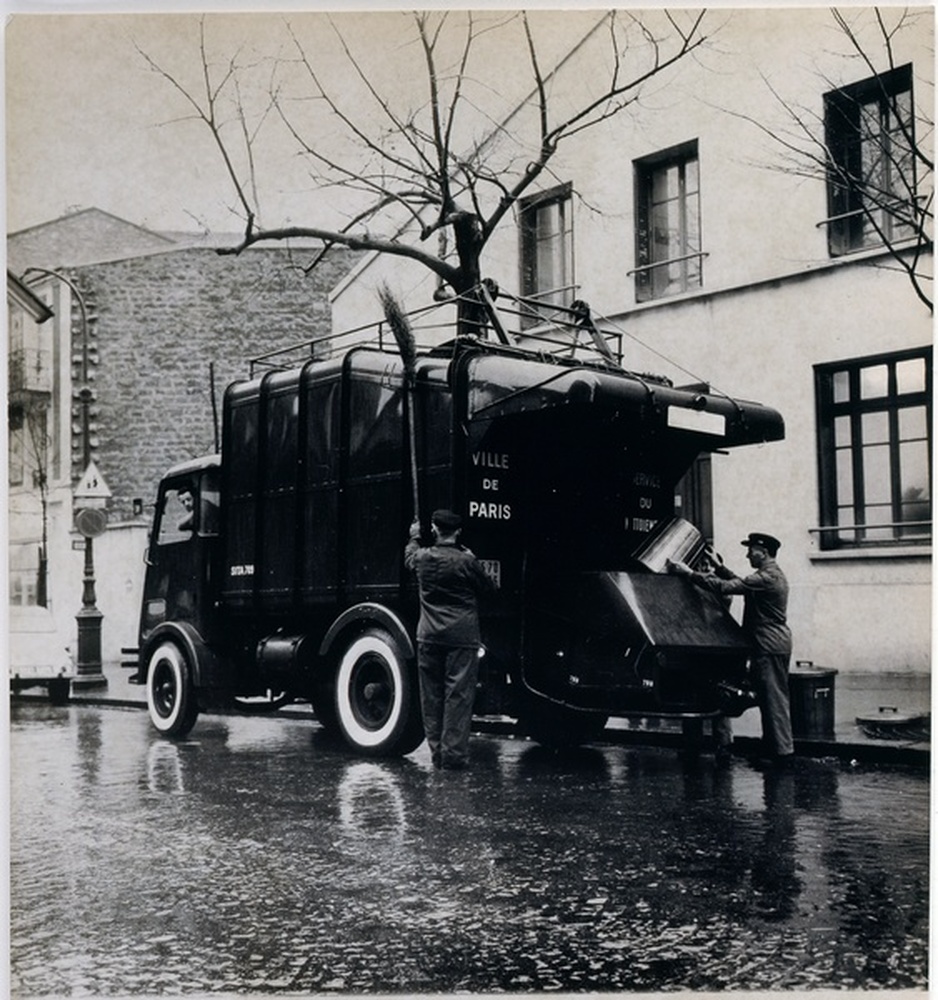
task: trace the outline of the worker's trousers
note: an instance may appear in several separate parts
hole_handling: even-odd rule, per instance
[[[791,653],[775,653],[759,652],[752,658],[751,665],[752,675],[761,713],[763,741],[767,753],[774,756],[783,756],[792,754],[794,750],[791,725],[788,672]]]
[[[418,661],[421,704],[425,733],[435,767],[460,768],[468,764],[471,724],[478,674],[478,649],[474,647],[458,647],[420,642],[418,646]]]

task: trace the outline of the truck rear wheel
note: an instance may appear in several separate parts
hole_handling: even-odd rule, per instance
[[[385,630],[371,629],[355,637],[341,657],[336,675],[335,702],[338,729],[346,743],[356,750],[368,756],[404,755],[415,749],[423,741],[423,729],[415,674],[395,640]]]
[[[192,671],[185,654],[177,644],[168,639],[159,643],[149,658],[148,663],[146,691],[149,716],[153,725],[161,734],[171,737],[183,737],[192,729],[198,714],[198,706],[192,679]]]

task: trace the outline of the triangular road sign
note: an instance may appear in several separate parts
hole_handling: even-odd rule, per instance
[[[74,493],[75,500],[104,500],[110,498],[112,494],[103,477],[92,460],[88,465],[81,479],[75,488]]]

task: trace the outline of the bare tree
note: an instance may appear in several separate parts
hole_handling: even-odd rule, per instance
[[[911,66],[897,55],[901,42],[918,31],[931,12],[888,8],[855,8],[845,11],[831,9],[834,26],[847,42],[852,65],[860,65],[866,78],[849,85],[824,77],[826,91],[821,111],[791,104],[766,80],[788,123],[780,127],[743,115],[783,149],[782,157],[772,168],[826,183],[828,192],[828,218],[824,220],[832,256],[872,247],[886,248],[891,265],[906,274],[917,299],[933,310],[932,275],[922,270],[933,249],[933,101],[918,92],[913,108]]]
[[[273,59],[264,103],[249,114],[242,87],[248,65],[236,56],[219,66],[209,59],[204,18],[200,30],[201,79],[196,88],[143,52],[150,67],[164,78],[188,105],[189,114],[208,130],[234,191],[244,228],[240,245],[223,252],[238,253],[257,242],[302,237],[415,260],[436,275],[439,298],[457,297],[463,324],[474,322],[473,296],[482,279],[482,254],[491,236],[523,195],[550,174],[551,162],[561,145],[634,106],[655,78],[660,78],[705,43],[704,11],[630,13],[612,10],[597,13],[582,38],[569,38],[566,51],[545,68],[534,15],[518,12],[488,13],[426,11],[409,14],[410,38],[403,46],[371,46],[365,56],[356,51],[351,32],[329,19],[345,70],[332,73],[291,24],[286,26],[288,49]],[[272,127],[284,128],[295,149],[306,161],[315,187],[337,189],[354,207],[345,223],[329,229],[317,224],[264,227],[260,224],[258,162]],[[391,58],[398,78],[421,83],[392,97],[380,76]],[[553,86],[559,70],[589,85],[571,90]],[[514,108],[503,114],[502,90],[513,73]]]

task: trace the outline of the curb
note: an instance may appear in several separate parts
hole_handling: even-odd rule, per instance
[[[930,744],[894,741],[862,742],[795,738],[795,755],[800,758],[823,759],[835,758],[852,764],[873,763],[928,768],[931,760]],[[30,686],[43,689],[42,693],[11,689],[11,702],[23,702],[146,710],[146,702],[139,699],[124,699],[105,694],[96,695],[90,689],[79,696],[54,694],[48,689],[48,681]],[[641,730],[607,729],[598,743],[616,746],[651,746],[680,750],[683,745],[682,734]],[[517,724],[510,720],[480,718],[474,721],[472,731],[479,734],[507,737],[519,737]],[[757,758],[761,748],[760,739],[747,736],[735,736],[733,744],[733,758]],[[285,708],[278,713],[285,718],[314,720],[314,713],[309,709]],[[241,715],[235,710],[213,709],[210,714],[234,716]]]
[[[839,742],[832,740],[817,740],[795,739],[794,748],[796,757],[817,759],[834,758],[851,763],[869,763],[898,764],[922,768],[930,766],[930,745],[920,743],[887,742],[873,743]],[[677,750],[683,748],[683,739],[680,733],[611,729],[605,731],[599,742],[606,745],[627,746],[653,746]],[[474,722],[473,731],[490,735],[517,736],[518,732],[514,723],[481,719]],[[754,759],[760,755],[761,741],[757,738],[735,735],[733,743],[733,758]],[[700,756],[708,756],[705,748]]]

